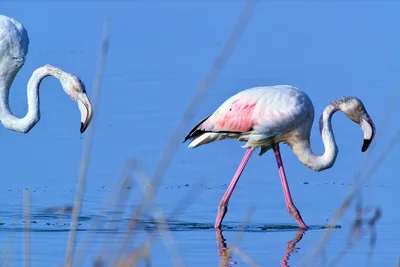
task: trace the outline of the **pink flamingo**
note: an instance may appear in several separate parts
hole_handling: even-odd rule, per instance
[[[308,228],[302,218],[292,199],[286,177],[280,153],[279,142],[289,145],[302,164],[315,171],[320,171],[330,168],[334,165],[338,151],[331,125],[331,118],[336,111],[341,110],[350,119],[360,125],[364,135],[364,141],[361,151],[365,152],[374,138],[375,132],[375,127],[373,122],[361,100],[352,96],[342,97],[330,103],[324,110],[320,118],[320,130],[325,150],[323,155],[315,155],[310,146],[310,133],[314,118],[314,109],[312,101],[307,94],[292,86],[286,85],[257,87],[244,90],[227,99],[213,114],[205,118],[193,128],[184,140],[193,139],[188,147],[193,148],[215,141],[230,138],[246,142],[243,148],[248,148],[233,178],[218,207],[218,212],[214,228],[220,229],[222,221],[227,211],[228,202],[237,183],[252,153],[256,148],[260,147],[260,156],[272,148],[275,154],[285,199],[287,210],[296,221],[300,228]]]

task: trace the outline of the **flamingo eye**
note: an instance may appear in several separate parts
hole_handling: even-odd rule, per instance
[[[86,90],[85,85],[80,78],[77,77],[77,80],[80,86],[81,91],[85,93],[86,93]]]

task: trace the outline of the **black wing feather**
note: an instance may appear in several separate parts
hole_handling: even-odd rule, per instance
[[[199,122],[189,133],[185,138],[183,142],[183,143],[187,141],[188,139],[195,138],[205,133],[207,131],[199,129],[198,129],[202,123],[206,121],[206,120],[212,115],[208,116]]]
[[[214,133],[227,134],[241,134],[245,132],[249,132],[253,130],[253,128],[252,127],[246,131],[242,132],[243,131],[210,131],[199,129],[200,125],[208,119],[211,115],[205,118],[196,125],[189,133],[185,138],[183,142],[183,143],[187,141],[189,139],[193,139],[205,133],[209,133],[210,132]]]

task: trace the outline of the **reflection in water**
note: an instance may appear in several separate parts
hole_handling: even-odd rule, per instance
[[[221,264],[220,266],[230,267],[233,265],[237,264],[237,262],[230,259],[232,258],[231,254],[228,250],[229,248],[227,245],[226,240],[222,234],[222,230],[218,229],[216,231],[216,237],[218,248],[218,252],[220,256],[220,260]],[[291,254],[292,253],[298,249],[298,248],[295,247],[298,242],[302,239],[304,234],[306,230],[300,228],[294,238],[287,243],[287,247],[286,251],[281,260],[280,263],[282,267],[288,267],[290,266],[287,261],[288,261]]]
[[[237,262],[230,260],[232,256],[228,249],[226,242],[225,243],[226,240],[223,235],[221,229],[216,229],[216,236],[218,248],[218,252],[220,256],[220,263],[222,263],[218,266],[222,266],[229,267],[237,263]]]
[[[282,267],[289,267],[288,262],[286,261],[288,261],[291,254],[293,252],[296,250],[298,250],[299,249],[295,247],[297,243],[301,240],[306,230],[302,229],[300,229],[297,233],[293,240],[289,241],[287,244],[287,249],[283,257],[280,262]]]
[[[56,206],[50,207],[45,209],[44,212],[49,213],[72,213],[73,209],[73,206],[71,205],[67,205],[63,206]]]

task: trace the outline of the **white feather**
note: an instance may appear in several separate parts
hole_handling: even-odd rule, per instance
[[[188,148],[194,148],[198,146],[206,144],[216,140],[217,139],[219,134],[217,133],[205,133],[200,136],[194,139],[188,146]]]

